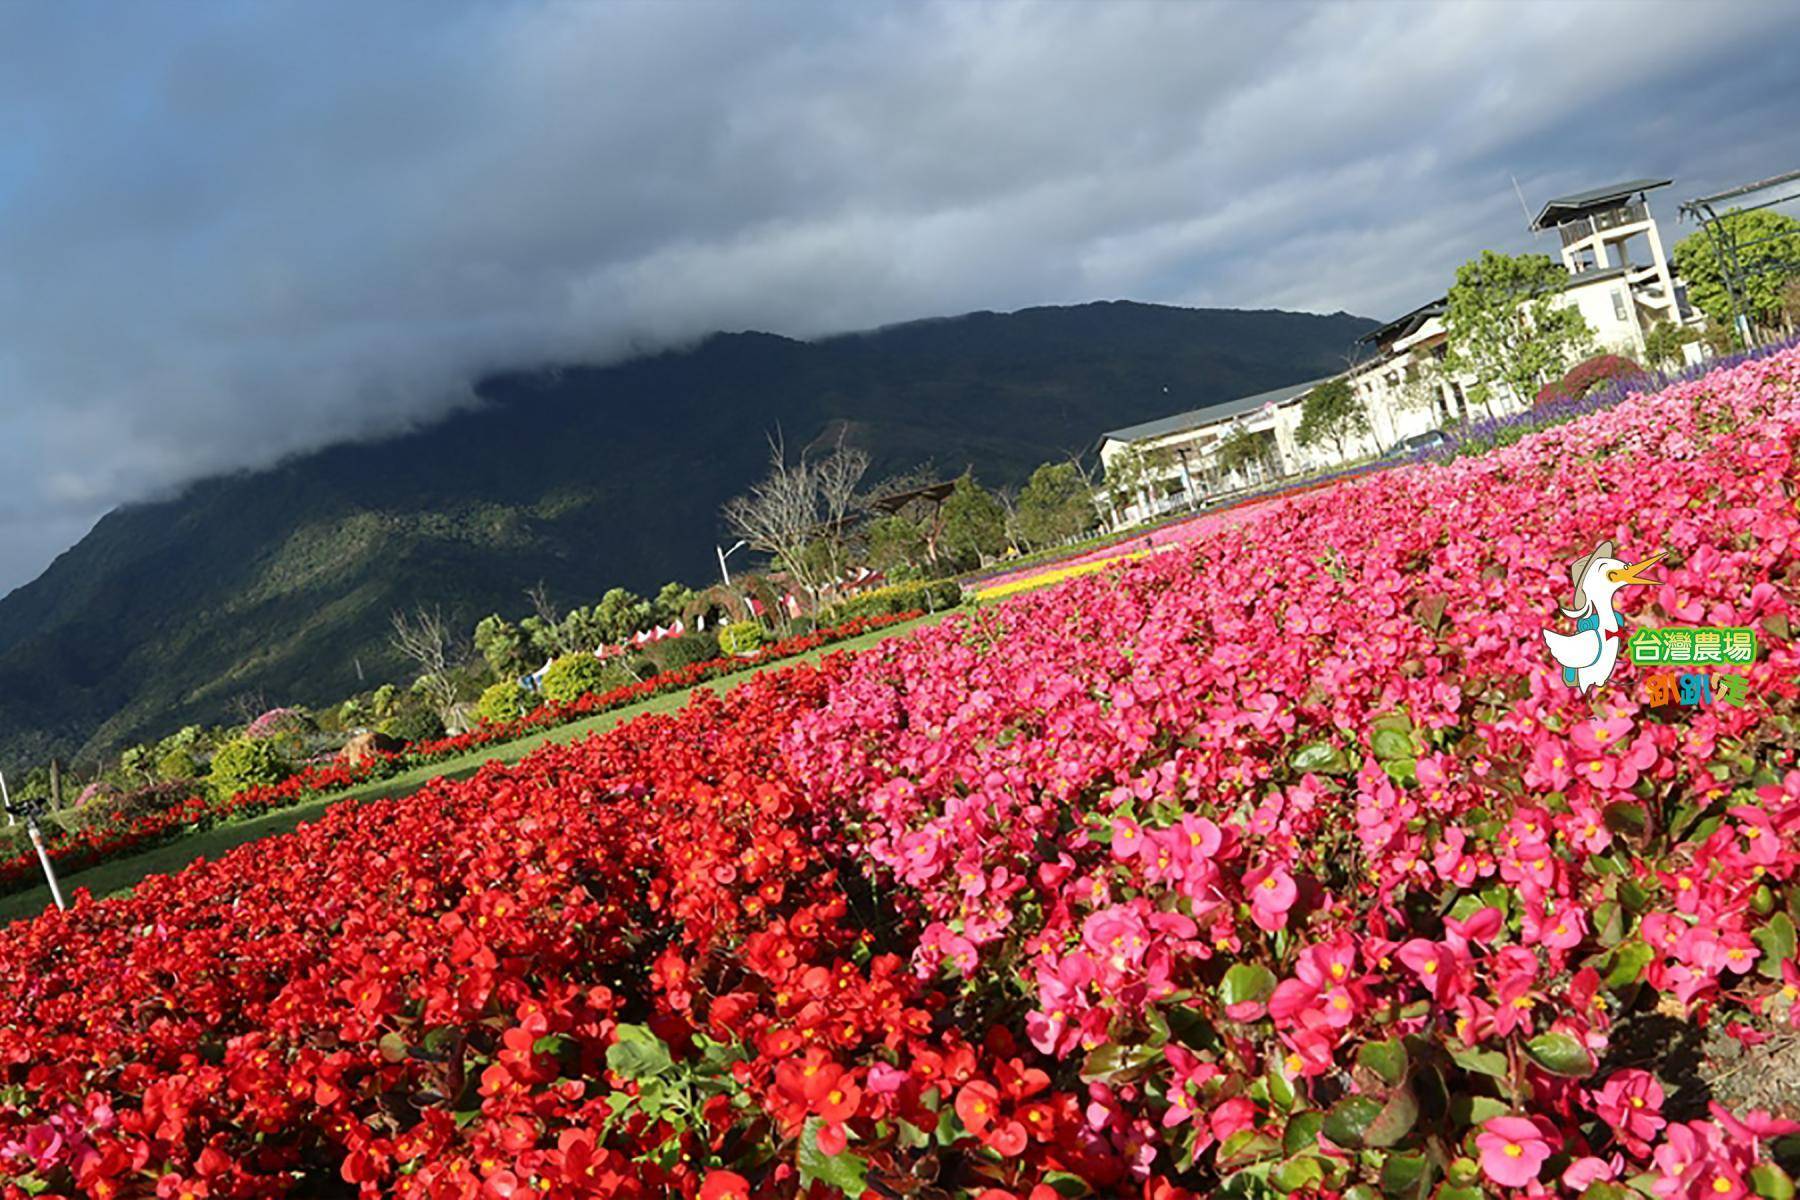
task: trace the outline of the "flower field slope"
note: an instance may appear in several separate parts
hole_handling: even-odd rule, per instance
[[[1800,351],[1710,375],[1448,466],[1402,468],[1297,498],[1148,559],[1009,600],[871,650],[763,675],[733,691],[405,799],[334,808],[320,822],[146,883],[131,897],[0,930],[0,1164],[9,1195],[797,1196],[1158,1197],[1790,1196],[1792,1114],[1729,1110],[1644,1044],[1643,1030],[1716,1031],[1754,1050],[1799,1023],[1795,608],[1800,599]],[[1761,642],[1744,705],[1647,708],[1631,666],[1587,699],[1564,686],[1540,640],[1570,590],[1567,564],[1605,538],[1638,559],[1665,550],[1660,585],[1620,593],[1630,624],[1754,627]]]

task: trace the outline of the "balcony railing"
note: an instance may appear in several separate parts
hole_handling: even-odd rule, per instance
[[[1564,223],[1559,226],[1563,246],[1566,247],[1601,232],[1645,221],[1648,217],[1647,206],[1642,202],[1633,202]]]

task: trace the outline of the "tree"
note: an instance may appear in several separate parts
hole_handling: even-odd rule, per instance
[[[1666,320],[1658,320],[1644,333],[1644,348],[1646,365],[1654,369],[1664,369],[1680,365],[1682,358],[1682,346],[1694,340],[1696,336],[1693,331]]]
[[[1072,463],[1044,463],[1034,471],[1020,495],[1018,520],[1021,537],[1035,547],[1046,547],[1090,531],[1097,522],[1092,496],[1080,473]]]
[[[1234,473],[1248,478],[1249,467],[1263,463],[1264,451],[1263,443],[1241,425],[1234,425],[1220,445],[1215,457],[1221,472],[1228,474]]]
[[[652,602],[652,614],[654,622],[659,625],[670,625],[679,620],[696,594],[693,589],[679,582],[671,581],[663,585]]]
[[[614,644],[622,642],[654,623],[651,602],[622,587],[615,587],[604,593],[592,612],[592,627],[583,634],[597,634],[600,640],[590,645],[586,636],[582,638],[580,648],[590,651],[602,644]]]
[[[1301,445],[1310,447],[1328,439],[1335,445],[1340,462],[1345,459],[1344,439],[1365,434],[1371,429],[1367,411],[1346,380],[1334,377],[1312,389],[1303,400],[1302,418],[1295,437]]]
[[[816,540],[824,544],[827,581],[841,578],[847,571],[849,564],[847,549],[850,517],[857,501],[857,491],[869,465],[869,456],[865,451],[847,445],[841,432],[833,451],[818,462],[813,473],[822,532]]]
[[[463,666],[468,656],[468,648],[454,635],[451,625],[437,608],[426,609],[422,604],[410,614],[396,609],[391,615],[391,643],[396,650],[419,667],[421,674],[416,686],[446,725],[450,724],[457,702],[457,684],[453,674]]]
[[[734,536],[777,561],[795,583],[816,600],[824,585],[841,573],[845,565],[844,546],[856,488],[868,466],[867,454],[839,442],[833,452],[817,462],[809,462],[803,454],[794,464],[787,463],[783,441],[771,436],[769,473],[746,493],[728,502],[722,513]]]
[[[1800,277],[1800,219],[1766,209],[1747,212],[1731,211],[1720,217],[1713,230],[1703,229],[1687,236],[1673,250],[1676,269],[1687,284],[1688,296],[1714,326],[1734,328],[1732,301],[1715,236],[1734,248],[1742,277],[1738,286],[1745,316],[1756,326],[1769,330],[1783,323],[1783,293],[1789,282]]]
[[[496,678],[503,680],[513,680],[531,670],[536,664],[532,662],[527,637],[522,628],[493,613],[478,622],[473,632],[473,644]]]
[[[1541,384],[1559,375],[1593,345],[1594,336],[1577,309],[1561,300],[1569,274],[1548,256],[1535,254],[1512,256],[1484,250],[1480,257],[1459,267],[1447,297],[1445,323],[1449,338],[1448,369],[1459,374],[1472,374],[1479,380],[1484,404],[1490,388],[1504,383],[1520,401],[1529,401]]]
[[[943,501],[941,545],[948,553],[962,563],[978,565],[989,557],[1001,553],[1006,547],[1006,512],[997,498],[977,483],[971,472],[966,472],[955,481],[951,494]]]
[[[916,568],[928,555],[925,533],[917,523],[903,515],[896,513],[878,517],[866,526],[863,533],[870,565],[876,570],[890,572],[905,568]]]
[[[1124,523],[1126,513],[1135,502],[1145,499],[1144,508],[1147,517],[1149,506],[1145,496],[1146,485],[1151,473],[1149,457],[1137,446],[1129,446],[1105,462],[1105,495],[1116,523]]]

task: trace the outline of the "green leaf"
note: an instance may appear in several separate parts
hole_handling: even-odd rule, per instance
[[[1410,757],[1380,760],[1380,765],[1392,781],[1401,786],[1411,786],[1417,783],[1417,760]]]
[[[1407,1196],[1417,1194],[1421,1181],[1425,1178],[1427,1162],[1425,1155],[1420,1151],[1389,1154],[1382,1165],[1380,1180],[1382,1191],[1392,1196]]]
[[[1317,1148],[1317,1139],[1326,1119],[1326,1114],[1317,1110],[1308,1110],[1294,1115],[1288,1122],[1283,1135],[1283,1149],[1287,1155],[1294,1156]]]
[[[1486,1200],[1485,1194],[1479,1187],[1469,1186],[1445,1186],[1436,1192],[1434,1200]]]
[[[1269,969],[1259,964],[1239,963],[1230,968],[1226,973],[1220,985],[1220,993],[1223,1003],[1228,1006],[1249,1002],[1261,1003],[1266,1001],[1276,988],[1277,979]]]
[[[1366,1146],[1384,1148],[1397,1144],[1410,1132],[1418,1118],[1418,1106],[1416,1098],[1409,1087],[1400,1087],[1389,1096],[1379,1112],[1363,1131],[1363,1140]]]
[[[1045,1173],[1043,1181],[1060,1195],[1077,1198],[1090,1195],[1092,1190],[1083,1178],[1070,1172],[1052,1170]]]
[[[1081,1077],[1084,1082],[1109,1081],[1128,1081],[1142,1075],[1148,1066],[1162,1057],[1160,1048],[1144,1045],[1123,1045],[1108,1041],[1090,1052],[1084,1062]]]
[[[672,1068],[673,1062],[666,1045],[644,1025],[621,1024],[616,1027],[616,1040],[606,1051],[607,1067],[626,1079],[640,1081],[654,1077]]]
[[[900,1146],[907,1149],[923,1149],[931,1144],[931,1135],[924,1130],[903,1118],[898,1118],[895,1142]]]
[[[1404,1046],[1398,1039],[1364,1043],[1358,1050],[1356,1058],[1357,1064],[1371,1071],[1389,1086],[1397,1086],[1405,1079],[1408,1063],[1408,1055]]]
[[[1273,1157],[1281,1149],[1274,1139],[1254,1129],[1242,1129],[1230,1135],[1220,1146],[1216,1160],[1221,1169],[1239,1167]]]
[[[1749,1173],[1749,1181],[1754,1192],[1767,1200],[1793,1200],[1796,1190],[1794,1181],[1781,1167],[1773,1163],[1764,1162],[1754,1166]]]
[[[1290,766],[1298,773],[1314,773],[1337,774],[1347,769],[1347,762],[1338,748],[1328,741],[1314,741],[1303,746],[1290,757]]]
[[[404,1037],[397,1032],[389,1032],[381,1037],[376,1045],[383,1060],[389,1063],[399,1063],[407,1058],[407,1047]]]
[[[1480,1125],[1493,1117],[1509,1115],[1513,1110],[1506,1103],[1494,1097],[1464,1094],[1452,1097],[1450,1108],[1452,1120],[1459,1126],[1469,1126]]]
[[[1618,889],[1619,901],[1632,913],[1642,913],[1651,902],[1650,894],[1633,879],[1625,878],[1620,881]]]
[[[1752,938],[1763,951],[1763,956],[1759,964],[1760,973],[1774,979],[1781,979],[1781,964],[1794,958],[1796,951],[1796,926],[1786,913],[1777,913],[1766,924],[1752,932]]]
[[[1582,1200],[1632,1200],[1634,1194],[1630,1189],[1619,1184],[1608,1181],[1596,1181],[1588,1186],[1581,1194]]]
[[[1610,963],[1605,978],[1606,985],[1613,990],[1638,982],[1641,978],[1646,968],[1655,959],[1655,951],[1644,942],[1633,940],[1623,942],[1614,948],[1608,957]]]
[[[1642,804],[1631,801],[1615,801],[1604,808],[1602,815],[1605,826],[1614,833],[1640,840],[1648,836],[1650,828],[1650,820],[1648,812]]]
[[[860,1197],[867,1190],[866,1177],[867,1163],[863,1158],[847,1150],[837,1155],[824,1155],[817,1146],[817,1134],[823,1119],[815,1116],[808,1119],[803,1129],[798,1150],[797,1161],[802,1187],[817,1181],[839,1189],[848,1197]]]
[[[1509,1067],[1506,1055],[1500,1051],[1454,1046],[1447,1047],[1452,1062],[1466,1070],[1498,1079],[1507,1079]]]
[[[1575,1038],[1565,1033],[1549,1031],[1531,1039],[1526,1045],[1527,1052],[1535,1062],[1552,1074],[1574,1078],[1585,1078],[1593,1073],[1595,1064],[1592,1054]]]
[[[1280,1062],[1271,1055],[1271,1061],[1265,1077],[1266,1081],[1266,1089],[1270,1103],[1278,1110],[1284,1112],[1291,1110],[1296,1100],[1296,1092],[1293,1084],[1282,1071]]]
[[[1609,900],[1596,905],[1594,911],[1594,926],[1597,938],[1605,946],[1615,946],[1623,939],[1625,929],[1625,920],[1623,911],[1619,903]]]
[[[1378,760],[1402,759],[1414,757],[1414,747],[1412,739],[1409,734],[1393,728],[1376,728],[1371,740],[1374,753]]]
[[[1324,1136],[1337,1145],[1349,1149],[1363,1148],[1366,1130],[1382,1112],[1383,1105],[1379,1099],[1372,1096],[1359,1094],[1345,1097],[1333,1106],[1325,1118],[1322,1129]]]
[[[1278,1166],[1271,1176],[1272,1181],[1283,1194],[1314,1186],[1323,1181],[1325,1174],[1323,1167],[1318,1158],[1308,1156],[1289,1159]]]

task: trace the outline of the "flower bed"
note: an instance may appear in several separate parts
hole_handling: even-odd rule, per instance
[[[319,822],[143,884],[130,900],[77,906],[0,932],[0,1155],[25,1190],[158,1195],[653,1196],[1263,1197],[1791,1196],[1776,1143],[1800,1124],[1714,1107],[1661,1056],[1682,1030],[1717,1029],[1748,1047],[1800,1024],[1794,945],[1800,812],[1794,619],[1800,583],[1800,521],[1791,492],[1800,440],[1800,351],[1724,372],[1448,466],[1400,469],[1279,506],[1255,525],[847,656],[766,673],[735,690],[401,800],[333,807]],[[1647,711],[1630,670],[1589,700],[1561,686],[1537,636],[1567,592],[1566,563],[1605,536],[1642,555],[1666,549],[1665,584],[1621,599],[1633,621],[1755,626],[1763,646],[1747,706]]]
[[[337,761],[307,766],[278,784],[248,788],[222,798],[199,793],[161,810],[100,822],[78,830],[59,832],[45,839],[53,860],[61,871],[75,871],[137,853],[173,838],[230,820],[250,818],[470,753],[485,746],[501,744],[784,658],[795,656],[921,615],[916,612],[855,620],[774,643],[746,657],[720,657],[689,665],[602,693],[589,693],[570,703],[547,702],[515,721],[484,721],[461,735],[414,743],[393,754],[375,754],[355,766]],[[33,852],[27,850],[0,861],[0,895],[41,885],[41,869]]]

